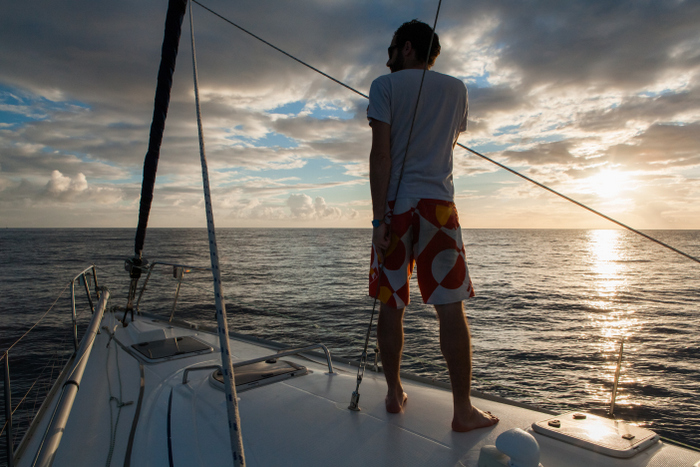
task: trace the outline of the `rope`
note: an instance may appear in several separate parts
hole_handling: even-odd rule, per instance
[[[435,34],[436,25],[439,15],[442,0],[439,0],[428,48],[419,88],[406,144],[406,147],[393,198],[396,201],[404,172],[412,136],[425,77],[427,70]],[[366,334],[364,345],[357,376],[357,386],[351,397],[351,403],[349,407],[352,410],[358,410],[359,394],[359,388],[361,384],[366,366],[367,356],[367,352],[374,318],[381,288],[381,280],[385,266],[385,262],[381,261],[377,279],[377,288],[374,300],[370,319]],[[389,234],[391,234],[391,226],[389,221]],[[377,257],[379,260],[379,253],[377,250]],[[402,53],[399,49],[396,53]]]
[[[678,249],[663,242],[597,211],[540,183],[506,166],[475,151],[458,142],[457,145],[470,152],[538,186],[599,216],[645,238],[687,258],[693,261],[700,263],[700,259],[692,256]],[[205,6],[196,0],[191,1],[195,3],[211,13],[283,54],[312,70],[328,78],[355,93],[367,99],[367,95],[359,91],[297,58],[238,25],[216,12]]]
[[[406,148],[401,169],[393,199],[396,200],[404,172],[410,144],[417,114],[425,76],[428,69],[428,64],[435,35],[435,31],[442,0],[439,0],[438,6],[432,31],[431,39],[430,40],[426,59],[422,74],[419,88],[410,128],[409,131]]]
[[[245,466],[245,459],[237,397],[231,354],[227,320],[216,239],[208,170],[205,152],[199,95],[194,32],[192,8],[191,3],[189,4],[194,90],[197,119],[201,166],[209,242],[210,256],[216,303],[216,313],[224,382],[231,448],[234,466],[239,467]]]

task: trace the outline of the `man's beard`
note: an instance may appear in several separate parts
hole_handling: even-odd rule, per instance
[[[400,50],[398,50],[396,60],[392,63],[390,67],[390,71],[393,73],[394,72],[400,71],[404,69],[404,59],[403,55]]]

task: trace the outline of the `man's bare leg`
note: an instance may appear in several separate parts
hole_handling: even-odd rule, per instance
[[[498,418],[473,406],[470,399],[472,358],[469,327],[465,316],[462,302],[442,305],[435,305],[440,326],[440,345],[448,366],[453,394],[454,410],[452,429],[459,432],[464,432],[479,428],[491,426],[498,422]]]
[[[403,324],[404,308],[396,309],[381,303],[377,326],[377,336],[383,369],[388,388],[386,399],[386,410],[391,413],[401,413],[408,396],[403,391],[400,379],[400,365],[404,341]]]

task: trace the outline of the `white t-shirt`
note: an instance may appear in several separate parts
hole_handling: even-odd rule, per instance
[[[468,105],[467,89],[462,80],[432,71],[426,72],[407,156],[406,147],[420,86],[423,70],[407,69],[379,77],[373,81],[370,90],[370,101],[367,113],[368,119],[374,119],[391,125],[391,150],[392,168],[387,200],[391,201],[397,198],[412,198],[435,199],[454,201],[453,171],[453,148],[461,132],[466,130]],[[406,164],[397,192],[397,185],[405,156]]]

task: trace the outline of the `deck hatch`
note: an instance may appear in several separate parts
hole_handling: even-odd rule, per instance
[[[659,439],[658,435],[650,430],[622,422],[585,413],[571,412],[538,422],[533,423],[532,427],[535,432],[593,451],[609,456],[619,458],[629,458],[641,451],[656,443]]]
[[[179,337],[163,339],[133,344],[132,347],[149,360],[155,360],[194,355],[212,352],[213,348],[207,344],[191,336],[183,336]]]
[[[242,391],[256,387],[276,382],[281,380],[304,375],[308,373],[307,368],[288,361],[278,360],[270,360],[261,362],[254,363],[234,368],[235,379],[237,391]],[[223,390],[223,376],[220,370],[216,370],[212,375],[213,384],[219,389]]]

